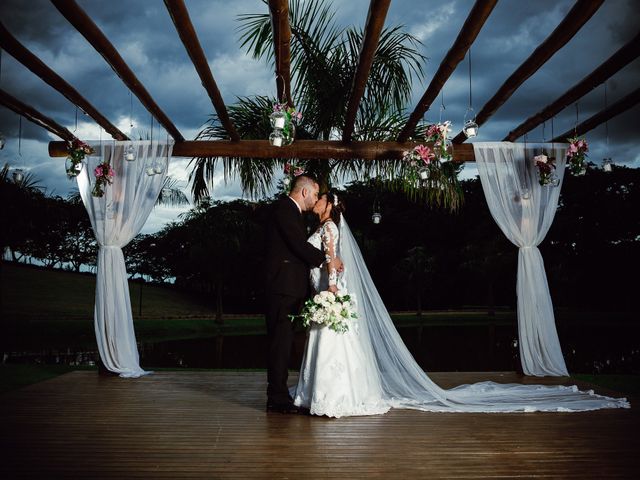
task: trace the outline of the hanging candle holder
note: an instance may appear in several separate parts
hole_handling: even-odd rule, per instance
[[[277,110],[273,112],[270,116],[270,121],[272,128],[281,130],[284,129],[286,122],[286,114],[282,111]]]
[[[24,179],[24,174],[22,169],[15,169],[12,173],[12,177],[15,184],[21,184]]]
[[[137,154],[136,150],[133,144],[129,144],[127,148],[125,149],[124,154],[124,159],[127,161],[131,162],[136,160]]]
[[[603,171],[608,173],[612,172],[613,168],[612,167],[613,163],[611,158],[609,157],[603,159],[603,163],[602,165]]]
[[[269,138],[270,145],[277,147],[282,147],[284,144],[285,139],[283,133],[284,132],[280,129],[274,129],[270,135]]]
[[[164,164],[163,160],[159,158],[155,160],[153,164],[153,168],[154,174],[160,174],[164,173]]]
[[[83,168],[83,161],[77,161],[68,155],[65,161],[65,171],[69,179],[77,177],[81,172]]]
[[[283,103],[273,103],[273,111],[270,115],[270,122],[273,130],[269,137],[270,145],[280,147],[292,144],[295,138],[296,130],[296,123],[302,119],[302,114],[296,111],[293,107],[289,107],[283,100]]]
[[[468,64],[469,86],[469,105],[466,112],[464,117],[463,132],[467,138],[472,138],[477,136],[479,127],[476,121],[475,113],[472,107],[472,91],[471,68],[471,48],[469,48],[468,53]]]
[[[382,217],[380,205],[379,201],[376,199],[373,204],[373,212],[371,218],[373,223],[376,224],[380,224],[381,222]]]
[[[469,107],[464,117],[464,126],[461,128],[467,138],[472,138],[478,136],[478,125],[476,122],[476,117],[473,111],[473,108]],[[473,113],[473,117],[468,118],[469,112]]]

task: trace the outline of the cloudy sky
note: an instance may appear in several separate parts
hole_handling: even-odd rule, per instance
[[[149,92],[186,138],[193,139],[213,109],[161,0],[78,0],[81,5],[113,43]],[[47,0],[3,0],[0,4],[0,19],[15,37],[65,79],[116,126],[129,133],[129,91],[102,58]],[[563,49],[534,74],[481,129],[478,141],[500,140],[514,127],[552,101],[593,70],[637,33],[640,4],[637,0],[606,0],[603,6]],[[500,0],[473,46],[473,98],[476,112],[492,96],[506,78],[521,64],[558,24],[574,4],[572,0]],[[275,82],[269,65],[252,59],[239,48],[237,15],[264,12],[268,9],[260,0],[186,0],[186,4],[216,80],[227,105],[238,96],[275,95]],[[423,43],[422,52],[428,59],[424,82],[414,82],[412,103],[407,108],[412,111],[458,33],[474,1],[468,0],[433,1],[421,0],[393,0],[385,26],[402,25]],[[0,130],[7,138],[7,145],[0,153],[0,164],[31,170],[50,193],[66,196],[76,183],[66,179],[62,159],[49,159],[46,144],[57,137],[23,120],[21,156],[18,152],[18,115],[0,105]],[[3,53],[0,87],[73,131],[75,127],[75,106],[7,54]],[[609,121],[609,148],[603,125],[588,133],[592,161],[600,162],[603,157],[613,156],[614,162],[640,168],[639,137],[635,129],[640,121],[640,105]],[[445,118],[453,121],[456,134],[462,124],[468,100],[467,64],[463,61],[444,87]],[[608,81],[608,102],[613,103],[640,85],[640,60],[635,60]],[[369,2],[365,0],[335,1],[336,22],[343,26],[364,27]],[[579,101],[580,121],[604,107],[604,90],[601,86]],[[80,114],[76,135],[84,139],[108,138],[90,118]],[[182,210],[157,207],[142,231],[153,232]],[[224,183],[220,176],[213,190],[216,199],[238,198],[242,195],[237,182]],[[188,159],[174,158],[169,172],[188,191]],[[144,133],[150,131],[150,116],[134,97],[133,124]],[[575,108],[569,107],[555,118],[555,134],[571,129],[575,121]],[[528,134],[529,141],[543,141],[542,127]],[[426,117],[438,121],[437,105]],[[476,174],[471,163],[465,169],[467,176]],[[549,123],[543,136],[550,139]]]

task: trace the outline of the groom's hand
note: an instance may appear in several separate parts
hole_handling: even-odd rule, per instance
[[[334,294],[338,292],[338,287],[335,285],[329,285],[328,289],[326,289],[330,292],[334,293]]]

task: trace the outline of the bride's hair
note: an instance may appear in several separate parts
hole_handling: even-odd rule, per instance
[[[337,225],[339,224],[341,215],[346,209],[345,207],[344,200],[341,198],[338,199],[336,194],[330,192],[326,192],[328,202],[331,203],[332,207],[330,214],[331,220]]]

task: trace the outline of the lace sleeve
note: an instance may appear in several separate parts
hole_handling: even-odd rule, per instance
[[[327,259],[327,265],[329,285],[337,285],[337,271],[333,263],[336,256],[336,241],[338,233],[336,225],[332,222],[327,222],[323,228],[321,237],[324,251]]]

